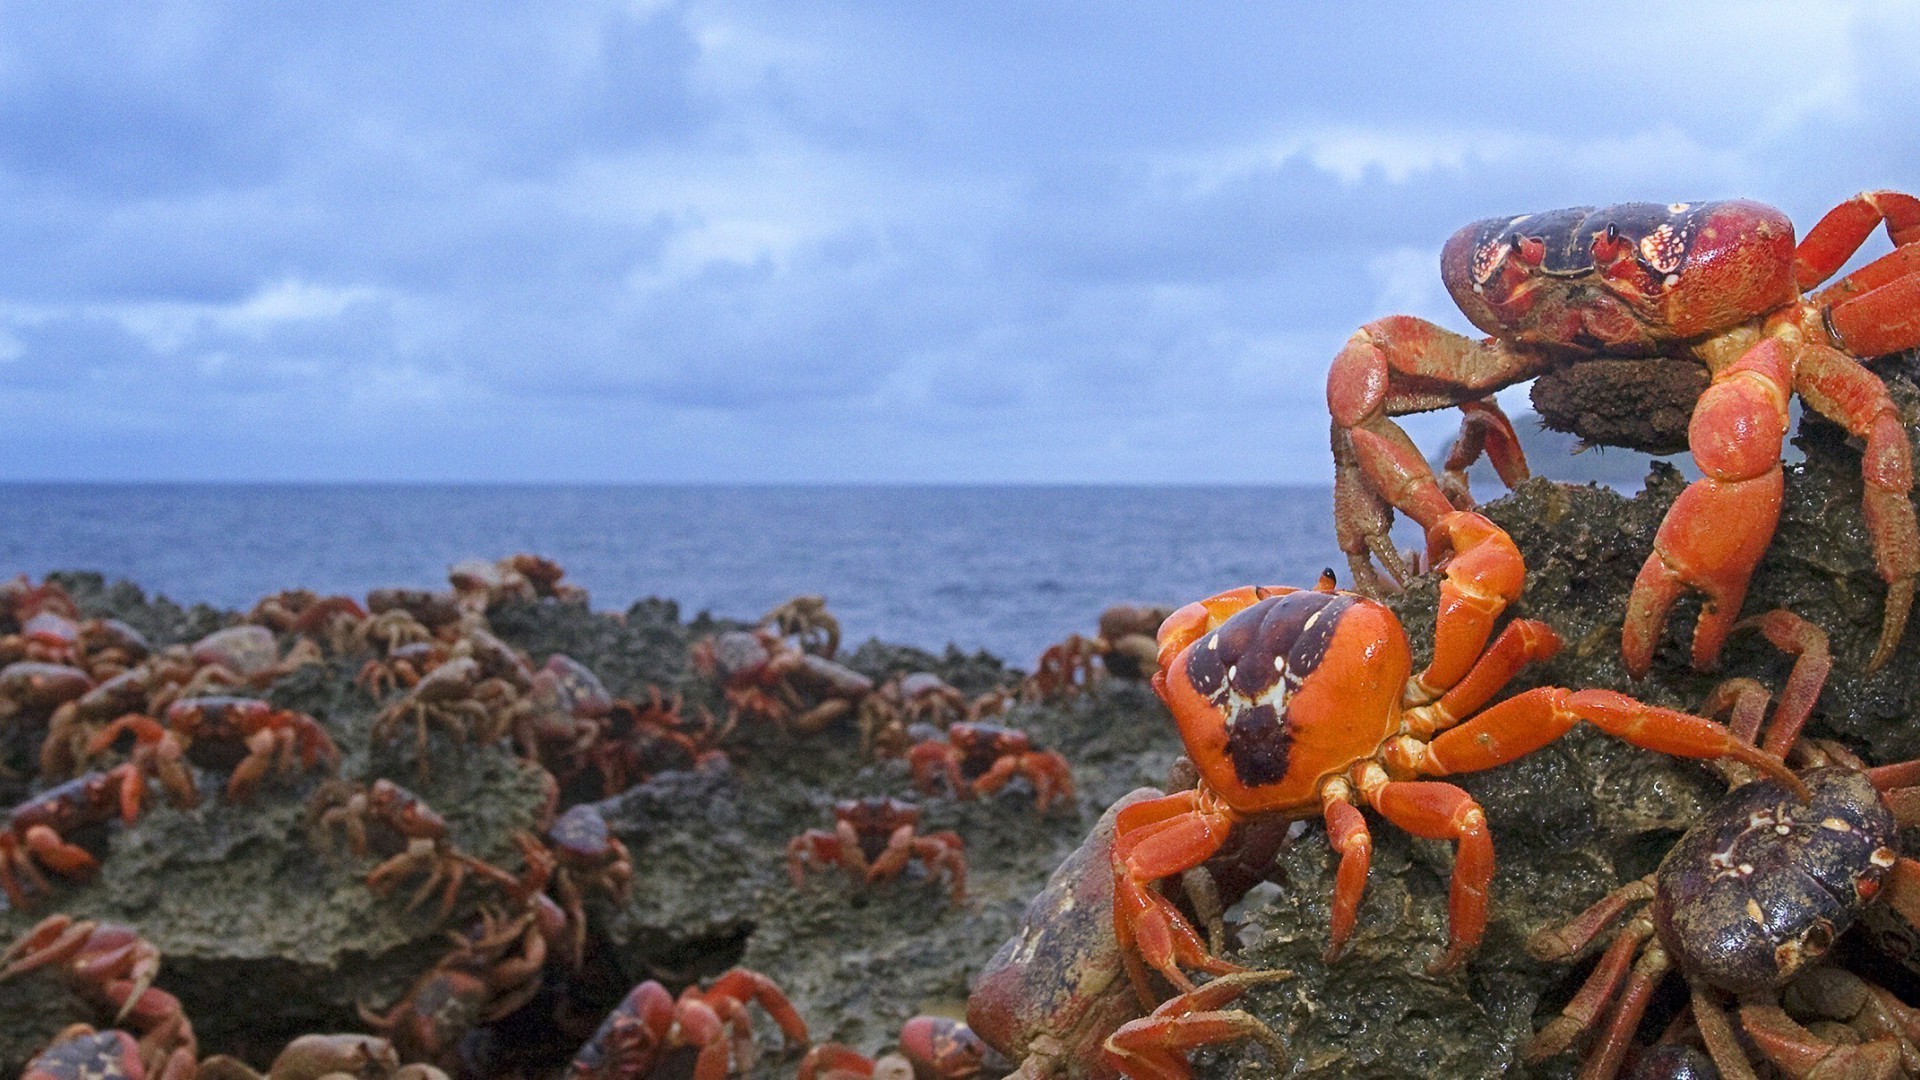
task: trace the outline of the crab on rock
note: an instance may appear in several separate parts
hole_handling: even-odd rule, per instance
[[[1615,691],[1540,687],[1481,709],[1526,663],[1554,655],[1560,640],[1543,622],[1515,619],[1487,646],[1495,620],[1521,593],[1525,571],[1519,552],[1505,532],[1473,512],[1451,512],[1438,521],[1454,552],[1441,585],[1432,662],[1415,677],[1404,629],[1387,607],[1322,581],[1323,591],[1249,585],[1185,606],[1168,619],[1159,635],[1162,671],[1153,679],[1202,778],[1195,789],[1128,807],[1119,817],[1113,851],[1116,929],[1142,1000],[1149,996],[1142,960],[1186,994],[1195,988],[1182,966],[1224,975],[1240,969],[1211,955],[1194,926],[1151,883],[1199,865],[1221,848],[1235,824],[1261,816],[1324,817],[1331,845],[1339,854],[1328,959],[1339,956],[1352,934],[1370,860],[1371,841],[1360,803],[1417,836],[1458,841],[1449,903],[1450,941],[1433,972],[1451,971],[1475,949],[1485,928],[1494,853],[1484,813],[1468,793],[1449,783],[1416,780],[1490,768],[1540,749],[1583,720],[1638,746],[1684,757],[1735,757],[1803,792],[1779,758],[1743,742],[1712,720],[1648,705]]]
[[[1332,363],[1327,388],[1336,471],[1335,514],[1338,537],[1362,592],[1377,592],[1372,557],[1398,580],[1409,575],[1388,534],[1394,509],[1426,528],[1430,554],[1444,549],[1442,519],[1465,499],[1464,469],[1484,449],[1509,485],[1527,477],[1526,463],[1510,425],[1490,397],[1495,390],[1592,357],[1658,357],[1703,363],[1712,381],[1693,409],[1688,443],[1702,474],[1671,507],[1629,598],[1621,648],[1630,673],[1645,674],[1673,603],[1687,589],[1705,594],[1691,654],[1696,668],[1712,667],[1739,612],[1751,574],[1772,539],[1785,487],[1779,455],[1792,394],[1865,441],[1863,510],[1880,574],[1888,586],[1881,636],[1868,668],[1880,667],[1902,635],[1920,562],[1920,532],[1909,496],[1912,468],[1908,435],[1882,381],[1857,361],[1920,345],[1920,199],[1887,190],[1859,194],[1828,213],[1795,248],[1791,221],[1773,207],[1747,201],[1585,207],[1480,221],[1457,232],[1442,249],[1442,277],[1461,311],[1491,338],[1476,341],[1407,315],[1380,319],[1356,332]],[[1454,499],[1392,417],[1450,406],[1463,410],[1462,436],[1447,464]],[[1883,221],[1896,250],[1819,292],[1804,294],[1832,276]]]
[[[931,739],[912,746],[907,755],[915,784],[923,793],[934,791],[934,777],[943,772],[955,797],[963,799],[994,794],[1017,775],[1026,777],[1035,789],[1035,813],[1044,813],[1056,798],[1070,803],[1076,793],[1069,764],[1058,751],[1036,748],[1027,733],[995,724],[959,722],[949,725],[947,741]]]
[[[691,1054],[693,1080],[723,1080],[731,1068],[746,1071],[757,1055],[747,1005],[756,1002],[777,1022],[790,1049],[810,1045],[808,1028],[782,991],[765,975],[738,966],[721,975],[707,990],[690,984],[677,998],[651,978],[635,986],[579,1051],[565,1074],[568,1080],[614,1080],[618,1078],[648,1078],[663,1074],[659,1067]]]
[[[921,835],[917,831],[922,810],[912,803],[883,796],[838,801],[833,808],[836,820],[834,831],[811,829],[791,839],[787,849],[788,872],[796,888],[804,888],[806,867],[839,864],[868,884],[896,877],[917,857],[931,877],[944,872],[948,880],[952,904],[964,903],[967,865],[962,837],[950,831]]]

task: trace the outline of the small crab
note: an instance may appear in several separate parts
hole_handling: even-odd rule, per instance
[[[348,596],[338,595],[322,597],[308,589],[291,589],[261,599],[245,618],[246,622],[263,626],[278,633],[292,633],[321,642],[337,654],[351,651],[360,643],[359,632],[369,614],[359,602]]]
[[[839,646],[841,630],[838,620],[827,610],[825,597],[817,594],[796,595],[769,611],[759,621],[759,627],[771,627],[784,637],[792,637],[802,651],[830,659],[836,655]]]
[[[275,1058],[266,1075],[260,1074],[238,1059],[225,1055],[215,1055],[201,1062],[195,1080],[415,1080],[448,1080],[445,1071],[427,1064],[402,1065],[392,1043],[384,1037],[361,1034],[312,1034],[293,1039]]]
[[[209,769],[232,769],[224,794],[228,802],[246,802],[269,771],[287,774],[302,768],[310,770],[321,764],[332,770],[341,754],[328,733],[310,715],[277,708],[262,700],[224,696],[179,698],[166,708],[163,723],[141,713],[122,716],[101,729],[87,746],[91,755],[106,750],[123,732],[132,732],[135,738],[134,765],[159,779],[178,807],[198,805],[198,789],[181,760]],[[137,812],[137,793],[132,812]]]
[[[1102,653],[1101,641],[1071,632],[1065,639],[1047,647],[1038,658],[1034,670],[1021,685],[1020,697],[1027,701],[1050,702],[1068,700],[1090,689],[1101,672],[1096,662]]]
[[[1529,1063],[1544,1061],[1605,1022],[1581,1075],[1609,1078],[1618,1072],[1652,993],[1671,969],[1686,976],[1693,1020],[1714,1063],[1727,1075],[1751,1075],[1744,1042],[1792,1076],[1893,1076],[1905,1057],[1910,1068],[1920,1064],[1920,1016],[1887,991],[1821,962],[1842,934],[1875,902],[1891,907],[1903,921],[1920,918],[1920,865],[1898,853],[1897,829],[1914,823],[1920,761],[1870,770],[1833,744],[1801,744],[1799,736],[1831,665],[1825,634],[1787,611],[1774,611],[1734,627],[1755,626],[1796,658],[1762,747],[1777,753],[1793,752],[1810,767],[1798,774],[1812,796],[1802,799],[1771,778],[1732,773],[1737,786],[1676,842],[1654,873],[1616,889],[1571,921],[1535,932],[1527,949],[1537,960],[1564,960],[1585,949],[1610,927],[1619,926],[1591,975],[1562,1011],[1538,1033],[1526,1052]],[[1707,711],[1732,708],[1731,731],[1748,742],[1756,740],[1770,694],[1753,679],[1732,679],[1715,689]],[[1819,1017],[1849,1022],[1860,1016],[1865,1036],[1834,1041],[1796,1022],[1784,1004],[1800,1004]],[[1737,1001],[1738,1031],[1721,1002],[1729,996]]]
[[[0,639],[0,657],[12,661],[24,660],[76,666],[82,658],[81,627],[77,617],[58,610],[40,610],[21,620],[19,630]]]
[[[768,628],[751,631],[730,631],[695,642],[689,656],[695,669],[718,683],[729,710],[729,722],[745,717],[768,721],[783,729],[810,735],[855,709],[856,703],[873,691],[871,680],[833,661],[799,650]]]
[[[153,650],[143,634],[122,620],[111,618],[90,619],[80,625],[80,665],[96,680],[108,679],[128,670],[148,658]]]
[[[796,888],[805,888],[805,867],[838,864],[868,884],[897,877],[913,859],[919,859],[930,878],[947,877],[951,902],[956,905],[964,903],[967,866],[961,836],[949,831],[920,835],[917,829],[922,810],[912,803],[883,796],[838,801],[834,806],[835,830],[810,829],[790,841],[787,850],[787,868]]]
[[[147,672],[142,668],[135,668],[108,679],[55,709],[41,745],[40,769],[43,779],[58,780],[72,776],[92,759],[91,743],[100,730],[118,718],[145,709],[148,701]],[[0,671],[0,682],[4,682],[5,673]]]
[[[593,670],[563,654],[555,652],[533,677],[531,692],[512,716],[512,734],[524,757],[545,767],[566,779],[583,769],[614,708],[614,700]]]
[[[532,585],[537,596],[585,605],[589,602],[585,588],[561,581],[566,572],[555,562],[545,557],[528,553],[518,553],[501,560],[502,564],[516,571]]]
[[[138,1052],[149,1071],[166,1076],[183,1059],[191,1075],[195,1042],[193,1032],[175,995],[151,986],[160,969],[161,953],[130,926],[75,919],[60,913],[44,919],[0,954],[0,982],[37,969],[49,968],[118,1023],[126,1023],[142,1033]]]
[[[1508,534],[1477,513],[1453,512],[1441,523],[1455,552],[1441,584],[1432,661],[1417,675],[1400,621],[1387,607],[1359,595],[1334,591],[1248,586],[1185,606],[1160,629],[1161,671],[1154,682],[1202,779],[1196,789],[1131,807],[1120,816],[1114,848],[1117,933],[1127,950],[1130,975],[1143,1001],[1153,999],[1142,963],[1184,992],[1194,988],[1182,965],[1222,974],[1240,969],[1210,954],[1188,921],[1149,884],[1207,861],[1237,824],[1251,819],[1324,817],[1331,846],[1340,853],[1327,960],[1344,952],[1355,924],[1372,847],[1362,803],[1415,835],[1456,840],[1448,947],[1430,971],[1450,972],[1475,951],[1486,924],[1494,851],[1484,812],[1467,792],[1453,784],[1415,779],[1488,769],[1532,753],[1584,721],[1633,744],[1684,757],[1732,757],[1801,788],[1786,766],[1709,719],[1648,705],[1614,691],[1541,686],[1482,709],[1530,661],[1551,657],[1561,644],[1551,628],[1535,620],[1513,620],[1494,638],[1494,622],[1523,591],[1525,565]]]
[[[518,692],[502,680],[486,678],[479,660],[465,656],[451,659],[434,668],[397,701],[378,714],[369,733],[374,743],[392,742],[402,725],[411,722],[416,730],[416,766],[423,779],[429,770],[428,737],[430,725],[445,727],[457,737],[476,742],[490,742],[499,737],[519,698]]]
[[[404,612],[434,635],[453,632],[466,621],[466,616],[453,592],[400,587],[381,587],[368,592],[366,608],[374,616],[395,611]]]
[[[197,671],[179,696],[194,696],[217,686],[244,686],[263,688],[306,665],[322,663],[324,659],[317,645],[310,639],[302,638],[292,646],[284,656],[280,654],[272,632],[261,625],[242,624],[214,632],[194,643],[189,650]]]
[[[89,880],[100,864],[92,853],[75,841],[75,834],[89,828],[104,827],[123,807],[128,789],[143,784],[142,773],[130,763],[109,770],[90,772],[40,793],[12,808],[0,833],[0,885],[15,908],[29,907],[28,887],[41,894],[51,894],[51,884],[40,870],[42,866],[68,879]]]
[[[936,674],[920,671],[893,676],[860,702],[857,710],[862,752],[884,758],[903,757],[913,742],[908,730],[922,724],[937,726],[961,718],[976,719],[975,710],[964,694]],[[1004,691],[989,691],[1002,696]]]
[[[484,910],[475,925],[461,932],[448,932],[455,948],[414,981],[402,998],[382,1013],[358,1002],[359,1017],[371,1028],[390,1040],[403,1060],[429,1062],[442,1069],[458,1069],[457,1045],[474,1028],[501,1018],[525,1005],[539,991],[551,936],[558,930],[549,909],[533,908],[509,919]]]
[[[915,1016],[903,1024],[898,1038],[898,1050],[874,1060],[841,1043],[821,1043],[811,1048],[801,1061],[795,1080],[971,1080],[984,1075],[1003,1076],[1013,1069],[963,1023],[948,1017]]]
[[[587,925],[584,910],[585,895],[590,891],[601,891],[616,901],[624,900],[630,889],[634,868],[627,847],[609,828],[602,814],[590,803],[571,806],[545,831],[545,843],[527,833],[516,837],[528,866],[527,874],[516,888],[522,896],[537,893],[550,884],[568,921],[568,959],[575,969],[583,964]]]
[[[727,756],[717,745],[732,728],[719,722],[702,706],[696,719],[682,716],[683,699],[678,692],[668,698],[655,686],[649,686],[646,703],[616,698],[600,737],[587,751],[588,762],[602,777],[603,794],[610,798],[653,773],[672,767],[696,768],[725,761]]]
[[[183,1044],[176,1031],[160,1030],[138,1039],[121,1029],[98,1031],[88,1024],[74,1024],[60,1032],[50,1044],[27,1063],[20,1080],[195,1080],[194,1051],[190,1031]]]
[[[961,722],[949,725],[946,741],[930,740],[914,745],[907,754],[916,786],[925,793],[934,790],[934,776],[943,772],[956,799],[994,794],[1016,776],[1025,776],[1034,788],[1036,813],[1044,813],[1056,799],[1071,803],[1075,793],[1070,767],[1058,752],[1035,747],[1026,733],[994,724]]]
[[[365,877],[368,888],[380,896],[389,893],[400,879],[424,869],[426,876],[403,910],[412,912],[439,886],[441,890],[440,919],[450,916],[458,893],[470,872],[508,888],[519,884],[512,875],[456,848],[449,842],[446,821],[420,797],[388,780],[380,779],[365,787],[336,781],[323,786],[308,807],[308,820],[317,843],[332,848],[335,828],[344,831],[353,854],[364,857],[372,850],[370,830],[384,829],[400,837],[401,850],[385,858]]]
[[[757,1054],[746,1006],[757,1002],[778,1024],[791,1050],[809,1045],[808,1027],[779,988],[763,974],[736,967],[721,975],[707,990],[689,985],[676,1000],[660,983],[648,979],[633,988],[577,1054],[566,1074],[567,1080],[609,1080],[673,1075],[661,1071],[662,1066],[692,1055],[694,1080],[722,1080],[730,1070],[746,1071]]]
[[[16,717],[28,717],[22,723],[46,722],[57,708],[85,695],[95,683],[85,670],[70,665],[23,659],[0,668],[0,723],[11,721]]]
[[[413,688],[436,667],[448,658],[448,650],[444,644],[435,640],[422,640],[398,644],[384,650],[384,655],[367,660],[356,675],[355,682],[366,690],[369,696],[377,700],[396,688]]]

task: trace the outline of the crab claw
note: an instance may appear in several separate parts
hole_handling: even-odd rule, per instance
[[[1630,595],[1622,633],[1622,658],[1631,676],[1644,677],[1673,604],[1687,588],[1702,592],[1704,600],[1691,651],[1695,669],[1711,669],[1737,620],[1751,576],[1772,540],[1784,492],[1784,475],[1779,458],[1793,378],[1792,359],[1785,345],[1769,338],[1717,373],[1697,404],[1689,428],[1689,447],[1704,477],[1690,484],[1668,511]]]

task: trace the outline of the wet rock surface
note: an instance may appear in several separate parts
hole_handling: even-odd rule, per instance
[[[961,1014],[969,983],[1016,926],[1027,903],[1114,798],[1165,779],[1180,745],[1156,697],[1141,683],[1110,679],[1063,705],[1018,704],[1002,719],[1071,761],[1079,796],[1038,816],[1024,780],[981,801],[915,794],[904,762],[865,760],[849,719],[807,738],[748,724],[727,741],[728,766],[662,773],[612,798],[572,787],[567,799],[592,798],[634,858],[634,889],[622,903],[590,895],[589,963],[470,1045],[482,1074],[551,1075],[634,982],[654,977],[673,989],[740,964],[771,975],[820,1039],[881,1051],[913,1013]],[[1252,990],[1240,1001],[1289,1041],[1291,1061],[1237,1045],[1195,1054],[1201,1077],[1475,1077],[1516,1074],[1519,1049],[1584,976],[1585,965],[1542,965],[1525,957],[1523,939],[1651,867],[1724,788],[1710,772],[1581,729],[1519,763],[1459,780],[1486,807],[1498,856],[1491,925],[1479,954],[1451,977],[1423,973],[1445,942],[1450,845],[1412,838],[1370,815],[1377,850],[1353,948],[1339,963],[1323,964],[1334,863],[1317,821],[1281,852],[1273,877],[1239,908],[1240,964],[1292,969],[1293,980]],[[426,908],[403,915],[409,882],[390,899],[371,896],[361,880],[374,861],[315,847],[305,817],[318,777],[270,778],[252,803],[229,806],[209,773],[198,809],[156,806],[133,825],[110,824],[89,840],[104,860],[94,884],[58,883],[55,900],[31,912],[0,911],[0,942],[54,910],[135,924],[165,955],[159,985],[181,997],[201,1036],[201,1053],[232,1052],[262,1067],[287,1040],[305,1032],[359,1030],[355,1001],[384,1005],[447,948],[443,930],[468,920],[490,894],[470,890],[447,925]],[[1679,606],[1648,680],[1629,681],[1619,665],[1619,627],[1628,590],[1681,480],[1659,466],[1640,497],[1534,480],[1484,509],[1513,535],[1530,565],[1528,592],[1512,613],[1549,621],[1567,642],[1562,654],[1515,682],[1617,688],[1659,705],[1691,708],[1725,675],[1751,675],[1778,687],[1789,664],[1754,633],[1737,634],[1716,674],[1684,666],[1697,604]],[[1920,634],[1912,633],[1883,671],[1865,676],[1884,597],[1861,526],[1859,450],[1833,427],[1812,419],[1799,435],[1808,461],[1791,469],[1782,525],[1746,603],[1749,613],[1787,605],[1830,632],[1837,666],[1812,725],[1884,762],[1920,755],[1920,726],[1909,722],[1920,665]],[[345,752],[340,774],[359,781],[384,776],[416,790],[450,820],[455,844],[510,871],[521,867],[512,837],[538,818],[541,780],[504,745],[472,746],[433,732],[424,781],[410,740],[373,748],[367,732],[382,704],[352,683],[362,657],[342,656],[282,679],[267,696],[319,718]],[[650,686],[719,712],[723,703],[686,660],[695,639],[740,625],[645,600],[616,615],[549,599],[498,605],[487,614],[494,632],[539,663],[561,651],[595,671],[615,696],[642,699]],[[811,873],[804,891],[787,881],[786,842],[806,828],[830,828],[834,800],[869,795],[914,797],[924,806],[923,831],[955,830],[967,841],[969,902],[957,909],[918,866],[871,888],[833,867]],[[9,1075],[66,1022],[103,1020],[51,975],[0,983],[0,1075]],[[85,613],[122,617],[159,644],[191,640],[227,622],[229,614],[146,598],[133,586],[64,575]],[[991,657],[868,642],[840,659],[877,681],[904,671],[932,670],[970,695],[1015,684],[1021,674]],[[1435,585],[1430,577],[1393,601],[1421,661],[1431,640]],[[761,1054],[751,1076],[791,1077],[796,1062],[756,1010]],[[1912,418],[1916,395],[1901,381],[1898,400]],[[1560,1059],[1540,1075],[1570,1075],[1574,1063]]]

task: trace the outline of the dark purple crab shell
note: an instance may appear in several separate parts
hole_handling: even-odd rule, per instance
[[[115,1029],[81,1034],[55,1042],[31,1060],[22,1074],[22,1080],[137,1080],[145,1075],[137,1042],[129,1033]]]
[[[547,831],[548,838],[556,847],[576,856],[590,858],[604,855],[610,846],[611,832],[602,814],[590,804],[576,804],[562,814]]]
[[[1811,770],[1802,775],[1813,796],[1805,805],[1774,780],[1759,780],[1738,788],[1676,842],[1657,871],[1653,917],[1661,941],[1685,973],[1739,995],[1781,986],[1825,953],[1875,895],[1897,859],[1893,815],[1862,771],[1837,767]]]

